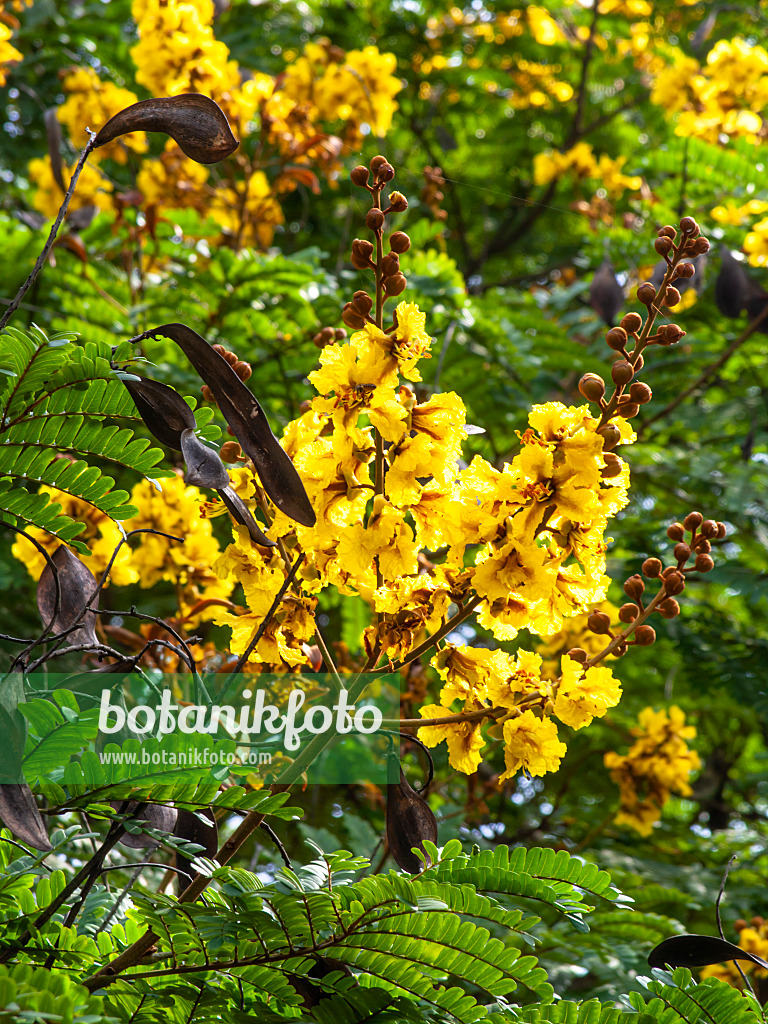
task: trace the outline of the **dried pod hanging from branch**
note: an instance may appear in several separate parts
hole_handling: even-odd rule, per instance
[[[413,790],[400,767],[399,772],[399,782],[387,785],[386,836],[390,851],[398,866],[411,873],[417,873],[423,870],[424,863],[411,848],[415,847],[423,850],[429,866],[430,859],[423,847],[424,840],[437,844],[437,822],[425,799]]]
[[[0,785],[0,821],[21,841],[40,851],[51,852],[53,848],[49,840],[45,826],[31,790],[27,783]]]
[[[173,835],[178,838],[195,843],[203,848],[202,855],[212,859],[218,851],[218,830],[214,814],[211,808],[202,808],[195,811],[179,809]],[[176,850],[175,858],[178,871],[178,886],[179,892],[183,891],[192,880],[195,872],[192,866],[192,860]],[[206,819],[209,824],[205,823],[202,818]]]
[[[94,610],[84,611],[98,589],[98,583],[86,565],[64,545],[59,545],[51,559],[58,575],[60,594],[60,608],[56,609],[56,586],[51,566],[46,563],[37,586],[37,605],[44,625],[50,624],[50,630],[54,633],[63,632],[80,623],[66,638],[69,646],[97,645],[98,641],[95,633],[96,615]]]
[[[157,804],[148,804],[131,819],[138,824],[152,828],[165,833],[172,833],[175,827],[178,813],[175,807]],[[158,840],[144,832],[133,834],[128,832],[118,840],[123,846],[133,849],[155,849],[160,845]],[[129,822],[133,814],[139,805],[134,801],[129,804],[125,811]],[[121,810],[121,802],[111,804],[115,810]]]
[[[764,969],[768,969],[768,963],[765,959],[721,938],[695,934],[685,934],[671,937],[663,941],[652,950],[648,957],[648,965],[654,968],[673,967],[700,967],[733,960],[741,960],[750,962]]]
[[[98,148],[125,134],[137,131],[160,132],[170,136],[187,156],[201,164],[211,164],[219,162],[235,151],[239,145],[221,108],[211,98],[198,94],[184,94],[179,96],[147,99],[133,104],[116,114],[101,128],[94,141],[93,148]]]

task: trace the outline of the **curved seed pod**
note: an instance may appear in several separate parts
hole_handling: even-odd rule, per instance
[[[655,968],[672,967],[700,967],[733,960],[742,960],[750,962],[768,970],[768,961],[743,949],[736,945],[718,937],[691,934],[669,937],[655,947],[648,956],[648,965]]]
[[[203,853],[206,857],[214,858],[218,850],[218,830],[214,814],[211,808],[202,808],[195,812],[183,809],[179,809],[175,828],[173,832],[174,836],[199,845],[203,848]],[[178,888],[179,892],[183,891],[192,880],[195,873],[191,865],[191,860],[177,851],[175,856],[178,873]],[[207,819],[211,824],[207,825],[201,820],[201,816]]]
[[[157,804],[148,804],[135,819],[137,822],[169,834],[173,832],[177,818],[177,811],[175,807]],[[119,841],[123,846],[133,849],[156,849],[159,845],[159,841],[144,833],[135,834],[125,833]],[[125,813],[130,816],[137,806],[137,801],[132,801],[128,806]],[[116,802],[111,805],[116,810],[120,809],[122,802]]]
[[[186,466],[185,482],[196,486],[218,489],[228,488],[230,484],[230,478],[217,452],[207,447],[197,437],[192,427],[181,431],[181,449]]]
[[[424,865],[420,858],[412,851],[412,847],[423,848],[424,839],[437,843],[437,823],[434,815],[425,800],[413,790],[400,768],[400,782],[387,785],[386,834],[390,850],[396,862],[402,869],[411,873],[418,873],[424,869]],[[427,866],[431,862],[427,856]]]
[[[95,610],[82,613],[99,585],[90,570],[63,544],[56,549],[51,559],[58,576],[61,596],[60,607],[55,619],[51,620],[56,607],[56,587],[51,567],[46,563],[37,586],[37,602],[40,615],[44,625],[51,623],[50,629],[55,633],[66,630],[77,623],[82,623],[66,637],[67,646],[75,646],[98,643],[95,632],[96,618]]]
[[[139,377],[138,381],[121,377],[122,382],[129,392],[145,425],[155,438],[168,447],[177,450],[182,450],[181,435],[184,430],[197,428],[196,419],[193,412],[181,396],[173,388],[148,378],[131,373],[131,377]]]
[[[263,410],[252,393],[239,378],[227,361],[196,332],[182,324],[176,323],[154,328],[147,334],[168,337],[180,347],[212,392],[221,411],[244,451],[254,463],[266,492],[278,508],[291,518],[306,526],[314,526],[316,517],[294,465],[271,430]]]
[[[253,541],[261,546],[276,547],[276,543],[265,536],[258,523],[240,497],[231,487],[227,486],[218,491],[220,497],[234,520],[247,528],[250,536]]]
[[[0,785],[0,820],[19,840],[40,851],[51,852],[53,848],[49,840],[44,823],[28,783]]]
[[[589,290],[590,305],[609,327],[615,324],[617,314],[624,304],[624,292],[614,273],[612,261],[606,256],[593,277]]]
[[[239,145],[221,108],[211,98],[198,94],[183,94],[178,96],[148,99],[132,104],[112,117],[99,131],[94,142],[94,149],[102,146],[125,134],[137,131],[161,132],[170,136],[187,156],[202,164],[213,164],[232,154]]]
[[[715,300],[718,310],[724,315],[730,318],[738,318],[745,309],[750,320],[761,314],[768,303],[768,293],[749,276],[742,263],[736,260],[728,248],[721,246],[721,269],[715,284]],[[768,333],[768,321],[764,321],[758,328],[762,333]]]

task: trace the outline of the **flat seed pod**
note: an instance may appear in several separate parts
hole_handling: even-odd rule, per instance
[[[220,497],[234,520],[247,528],[250,536],[253,541],[261,546],[276,547],[276,543],[265,536],[258,523],[240,497],[231,487],[227,486],[218,491]]]
[[[228,488],[230,484],[230,478],[217,452],[204,445],[196,435],[192,427],[181,431],[181,449],[186,466],[185,482],[194,486],[218,489]]]
[[[172,834],[176,823],[177,815],[177,809],[173,807],[159,804],[148,804],[135,819],[137,822],[166,833]],[[134,834],[127,832],[119,840],[120,844],[130,849],[156,849],[159,845],[159,841],[144,833]],[[137,808],[137,801],[129,803],[125,813],[129,815]],[[115,810],[119,810],[122,802],[116,802],[111,805]]]
[[[83,616],[83,610],[99,585],[90,570],[63,544],[56,549],[51,559],[58,575],[61,598],[60,609],[50,626],[54,633],[65,631],[81,619],[81,624],[67,636],[67,646],[75,646],[98,643],[95,632],[96,616],[95,611],[88,611]],[[51,567],[46,563],[38,583],[37,592],[38,609],[44,625],[50,623],[56,607],[56,585]]]
[[[602,262],[595,274],[590,285],[589,292],[590,305],[609,327],[615,325],[617,314],[624,304],[624,292],[614,273],[612,261],[606,257]]]
[[[173,834],[177,837],[197,844],[203,847],[203,854],[209,858],[214,858],[218,850],[218,830],[213,811],[209,808],[202,808],[196,812],[183,809],[179,809],[175,828]],[[178,886],[180,893],[191,882],[195,873],[191,866],[191,861],[182,854],[177,851],[175,855],[178,872]],[[211,824],[207,825],[201,820],[200,815],[206,818]]]
[[[0,785],[0,820],[20,841],[40,851],[51,852],[53,848],[49,840],[44,823],[29,785],[25,783]]]
[[[306,526],[314,526],[316,517],[294,465],[272,432],[263,410],[252,393],[239,378],[227,361],[196,332],[182,324],[168,324],[151,330],[148,334],[166,336],[178,344],[213,394],[223,415],[244,451],[253,462],[266,492],[278,508],[291,518]]]
[[[221,108],[211,98],[198,94],[183,94],[178,96],[146,99],[133,104],[113,116],[99,131],[94,142],[94,148],[100,147],[123,135],[136,131],[160,132],[170,136],[187,156],[201,164],[217,163],[235,151],[239,145]]]
[[[424,869],[424,865],[420,858],[412,851],[412,847],[423,848],[424,839],[437,843],[437,823],[434,815],[425,800],[411,788],[401,768],[399,783],[387,785],[386,834],[390,851],[396,862],[402,869],[411,873],[418,873]],[[427,856],[427,864],[431,863]]]
[[[656,946],[648,956],[648,965],[654,968],[673,967],[700,967],[733,960],[742,960],[750,962],[768,970],[768,961],[743,949],[736,945],[718,937],[694,934],[671,936]]]
[[[128,390],[144,423],[155,438],[168,447],[177,450],[182,450],[181,435],[183,431],[196,428],[197,424],[194,414],[182,397],[173,388],[145,377],[140,377],[139,381],[121,377],[123,383]],[[130,374],[133,378],[140,375]]]

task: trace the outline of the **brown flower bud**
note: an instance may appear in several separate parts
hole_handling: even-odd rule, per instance
[[[717,537],[718,525],[716,521],[709,519],[702,521],[700,527],[700,535],[705,538],[709,539],[713,539]]]
[[[397,253],[391,252],[383,256],[381,263],[381,273],[384,278],[399,273],[400,269],[399,257]]]
[[[680,604],[673,598],[667,598],[657,606],[657,611],[666,619],[670,619],[676,617],[680,612]]]
[[[384,290],[388,296],[395,296],[401,294],[407,286],[407,281],[405,277],[402,273],[398,273],[386,278],[383,283]]]
[[[619,476],[623,470],[624,465],[621,459],[613,453],[604,453],[604,466],[601,471],[601,477],[608,479]]]
[[[627,579],[623,586],[624,592],[631,598],[636,601],[641,597],[645,589],[645,584],[642,578],[639,574],[635,574]]]
[[[680,541],[684,538],[685,530],[683,524],[676,522],[668,527],[666,532],[669,539],[675,541]]]
[[[671,285],[667,287],[663,303],[668,307],[672,307],[678,304],[681,298],[680,292],[673,286]]]
[[[755,916],[750,921],[751,925],[756,928],[760,928],[765,923],[765,919],[760,916]]]
[[[678,562],[685,562],[691,557],[691,548],[685,543],[681,541],[676,544],[673,549],[673,554]]]
[[[389,243],[392,251],[400,254],[408,251],[411,245],[411,241],[408,235],[402,231],[396,231],[390,236]]]
[[[376,175],[378,171],[382,166],[388,162],[384,156],[380,155],[376,155],[371,159],[370,164],[370,168],[373,174]]]
[[[634,375],[634,371],[633,366],[626,360],[622,359],[615,362],[611,369],[611,377],[615,384],[622,386],[629,383]]]
[[[664,588],[667,596],[675,596],[681,593],[685,588],[685,579],[681,572],[673,571],[664,577]]]
[[[204,384],[201,389],[203,398],[206,401],[211,402],[215,404],[216,400],[214,395],[209,386]]]
[[[661,228],[658,233],[658,237],[667,237],[671,239],[675,239],[677,234],[676,229],[670,225],[666,225]]]
[[[640,405],[648,404],[653,397],[651,388],[647,384],[636,381],[630,385],[629,396],[632,401]]]
[[[342,313],[342,318],[343,322],[353,329],[358,330],[362,329],[366,322],[364,317],[355,310],[351,303],[347,303],[343,308]]]
[[[633,622],[639,615],[641,610],[637,604],[633,603],[625,603],[619,610],[618,617],[621,622],[627,624]]]
[[[656,288],[649,282],[645,282],[639,286],[637,294],[638,301],[639,301],[647,306],[651,305],[656,297]]]
[[[321,349],[334,342],[335,334],[334,329],[329,327],[324,327],[313,337],[313,343],[316,347]]]
[[[368,240],[355,239],[352,244],[351,255],[351,263],[358,269],[366,269],[370,267],[374,248],[373,244]]]
[[[212,347],[214,351],[223,357],[225,355],[226,351],[225,347],[220,344],[214,344]]]
[[[664,345],[669,345],[677,343],[686,333],[677,324],[666,324],[659,327],[657,332],[658,336],[659,344]]]
[[[228,441],[221,445],[219,454],[222,460],[227,463],[234,463],[241,457],[242,451],[238,442],[234,441]]]
[[[233,367],[238,361],[238,356],[233,352],[226,349],[223,355],[227,362]]]
[[[721,540],[725,538],[727,534],[727,528],[725,524],[721,522],[717,523],[718,528],[717,539]]]
[[[734,928],[738,933],[742,930],[747,927],[747,921],[743,919],[737,919],[734,924]]]
[[[699,533],[691,547],[699,554],[709,554],[711,551],[711,542],[700,534]]]
[[[650,626],[646,624],[639,625],[634,633],[635,642],[639,646],[648,646],[654,643],[656,638],[655,630]]]
[[[369,179],[369,170],[363,165],[357,165],[350,173],[350,178],[355,185],[361,187],[366,187]]]
[[[662,568],[662,562],[657,557],[650,557],[643,562],[641,568],[643,575],[650,579],[658,578],[661,574]]]
[[[644,358],[641,352],[636,355],[632,355],[630,360],[633,366],[636,373],[643,369],[644,365]]]
[[[654,245],[655,249],[658,254],[665,256],[672,250],[673,246],[672,240],[666,236],[661,236],[656,239]]]
[[[609,347],[616,351],[620,351],[626,346],[627,340],[627,332],[621,327],[614,327],[609,330],[606,335],[606,341]]]
[[[334,329],[334,336],[337,341],[343,341],[347,336],[347,331],[343,328],[338,327]]]
[[[702,553],[702,554],[697,555],[694,565],[694,567],[697,572],[706,573],[712,571],[715,566],[714,560],[712,559],[711,555]]]
[[[633,402],[629,396],[623,396],[619,399],[618,406],[618,414],[626,419],[630,419],[639,414],[639,405]]]
[[[354,293],[352,300],[352,304],[356,311],[365,317],[369,313],[373,305],[373,299],[363,290],[359,290]]]
[[[689,235],[694,237],[700,234],[700,230],[699,226],[693,217],[685,216],[680,220],[680,229],[683,234]]]
[[[243,382],[249,379],[253,372],[250,364],[245,361],[237,361],[233,366],[234,371],[240,379]]]
[[[688,279],[693,278],[695,274],[695,268],[693,264],[687,262],[679,265],[676,270],[677,276],[681,278]]]
[[[621,441],[621,435],[617,426],[609,421],[596,432],[603,437],[603,447],[604,451],[611,451]]]
[[[614,656],[620,657],[626,654],[628,649],[627,643],[623,641],[619,642],[613,651]]]
[[[705,238],[696,238],[694,245],[693,250],[696,255],[701,255],[708,252],[710,249],[710,242]]]
[[[641,329],[643,322],[642,318],[637,312],[626,313],[620,322],[620,326],[629,334],[635,334]]]
[[[587,373],[580,379],[578,387],[581,394],[590,401],[597,403],[605,396],[605,382],[599,375],[592,373]]]
[[[408,202],[406,197],[399,191],[394,191],[390,193],[389,198],[390,208],[392,212],[404,212],[408,207]]]
[[[597,634],[608,634],[610,630],[610,618],[605,612],[595,612],[589,616],[587,625],[589,630]]]
[[[580,648],[573,648],[567,652],[566,656],[581,664],[585,663],[587,659],[587,652]]]
[[[380,230],[384,224],[385,218],[383,211],[377,208],[371,208],[366,215],[366,224],[369,229],[375,232]]]
[[[703,517],[701,513],[697,511],[692,511],[687,515],[683,521],[683,526],[687,531],[691,532],[697,529],[703,523]]]
[[[379,167],[377,175],[377,181],[380,183],[386,183],[392,180],[395,175],[395,170],[393,166],[387,162],[386,162]]]

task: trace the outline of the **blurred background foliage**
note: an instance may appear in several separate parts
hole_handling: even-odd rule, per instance
[[[395,183],[411,204],[401,221],[413,244],[403,261],[411,300],[425,310],[434,345],[422,391],[456,390],[468,406],[468,421],[484,429],[466,444],[501,468],[533,402],[582,403],[576,384],[584,371],[611,374],[604,327],[637,305],[633,291],[655,271],[652,241],[659,226],[693,214],[714,246],[673,317],[688,332],[680,345],[652,350],[644,375],[655,396],[634,421],[640,438],[628,454],[632,475],[631,503],[615,522],[608,572],[617,582],[638,571],[643,558],[669,554],[666,526],[695,509],[728,525],[728,537],[714,547],[715,571],[687,587],[681,616],[657,628],[658,641],[613,665],[626,691],[620,707],[571,740],[559,774],[499,787],[485,764],[475,777],[456,777],[439,747],[433,805],[440,816],[442,841],[459,834],[467,844],[563,845],[601,863],[638,901],[637,932],[609,915],[571,956],[563,925],[554,925],[550,952],[563,995],[606,994],[627,970],[640,969],[648,944],[676,930],[713,931],[715,898],[728,858],[738,852],[723,910],[727,937],[764,907],[768,794],[766,753],[768,648],[767,328],[739,341],[748,318],[725,318],[715,301],[721,244],[741,255],[754,282],[768,286],[768,176],[764,165],[768,96],[768,3],[729,5],[683,0],[601,0],[598,6],[565,0],[540,6],[476,0],[454,8],[431,0],[217,3],[206,39],[224,43],[239,66],[237,89],[215,81],[210,91],[230,113],[252,106],[240,129],[243,147],[203,185],[181,174],[182,189],[163,188],[163,162],[174,159],[158,135],[102,158],[82,205],[100,208],[71,214],[53,256],[15,320],[114,344],[155,324],[181,320],[254,365],[251,385],[277,429],[314,393],[306,379],[319,357],[313,341],[323,327],[341,328],[341,307],[364,282],[346,259],[365,212],[348,178],[351,167],[381,151],[398,170]],[[30,271],[58,201],[43,115],[58,107],[64,170],[76,160],[71,118],[61,107],[97,81],[150,96],[151,59],[130,54],[150,3],[34,0],[3,12],[15,51],[3,68],[0,227],[0,280],[7,301]],[[682,707],[703,765],[689,797],[671,799],[647,838],[614,823],[619,795],[603,764],[604,752],[628,750],[641,708]],[[301,836],[369,856],[384,825],[382,795],[351,790],[307,792]],[[21,636],[36,627],[34,584],[11,554],[9,538],[0,550],[5,631]],[[366,79],[372,114],[357,111],[344,88],[321,97],[316,84],[368,47],[376,48],[351,76]],[[146,347],[157,377],[195,395],[200,383],[161,338]],[[326,595],[320,603],[326,636],[354,645],[361,626]],[[168,594],[160,587],[119,596],[161,616]],[[427,685],[416,672],[408,682],[417,707]],[[288,850],[302,848],[293,826],[282,831]],[[251,867],[272,859],[256,847]],[[91,69],[84,87],[72,69]],[[461,642],[490,642],[464,631]],[[622,603],[620,581],[609,597]]]

